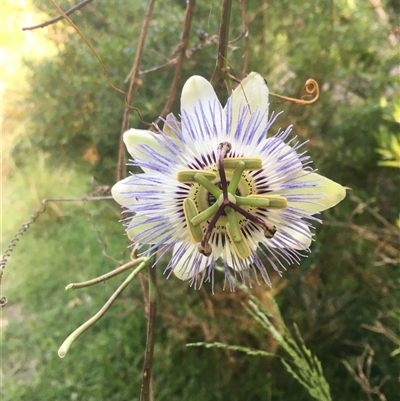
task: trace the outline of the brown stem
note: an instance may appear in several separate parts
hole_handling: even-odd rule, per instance
[[[242,29],[244,36],[244,41],[243,62],[243,68],[241,78],[243,79],[245,78],[247,74],[249,55],[249,38],[248,23],[244,0],[240,0],[240,4],[242,19]]]
[[[145,355],[142,378],[140,401],[151,401],[152,397],[152,371],[155,336],[156,315],[157,309],[157,301],[156,278],[156,270],[150,264],[148,268],[149,286],[149,301],[147,317],[147,331]]]
[[[129,87],[125,101],[125,107],[122,124],[119,144],[117,168],[117,181],[120,181],[121,179],[126,177],[125,158],[125,149],[123,141],[123,135],[125,131],[127,131],[129,124],[129,116],[131,108],[130,105],[133,95],[134,89],[140,66],[145,41],[147,34],[151,16],[154,8],[155,0],[150,0],[144,19],[142,28],[138,43],[135,57],[133,65],[129,75],[130,77]]]
[[[232,4],[232,0],[223,0],[222,7],[219,36],[218,51],[217,62],[216,67],[211,78],[211,82],[214,86],[218,85],[222,85],[226,76],[227,72],[227,54],[229,31],[229,27]]]
[[[76,11],[82,8],[88,4],[94,1],[95,0],[83,0],[83,1],[74,6],[68,10],[64,12],[65,15],[61,15],[58,16],[42,23],[37,25],[22,28],[23,31],[32,30],[45,27],[53,24],[59,21],[64,19],[66,14],[66,16],[73,14]]]
[[[165,118],[168,113],[170,112],[174,101],[179,84],[182,73],[183,65],[189,41],[190,33],[191,26],[196,4],[196,0],[188,0],[185,15],[184,23],[181,40],[177,50],[178,56],[176,60],[175,73],[169,92],[169,96],[161,114],[161,117]],[[155,124],[158,124],[160,120],[160,116],[155,122]]]

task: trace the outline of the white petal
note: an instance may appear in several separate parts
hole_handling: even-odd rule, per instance
[[[305,195],[310,194],[310,202],[289,202],[289,206],[301,209],[307,213],[312,214],[320,212],[334,206],[344,199],[346,195],[346,191],[344,187],[337,183],[321,175],[314,173],[304,175],[303,171],[294,182],[300,182],[316,184],[318,187],[308,188],[302,188],[287,190],[280,192],[282,195],[289,194],[300,194]],[[320,194],[320,197],[315,195],[313,194]]]
[[[148,222],[148,217],[144,216],[134,216],[131,220],[135,222],[135,227],[127,229],[127,234],[130,239],[135,242],[150,244],[155,244],[166,239],[170,235],[172,230],[168,228],[169,222],[166,220],[164,225],[162,221]],[[170,238],[169,242],[173,240]],[[159,226],[162,225],[162,228]]]
[[[246,126],[252,114],[256,109],[259,113],[265,113],[265,124],[260,124],[256,134],[258,138],[258,133],[263,131],[268,120],[269,96],[269,91],[264,79],[259,73],[252,72],[244,79],[243,79],[233,92],[231,97],[232,107],[232,130],[231,135],[234,134],[241,111],[245,107],[248,109],[248,113],[244,120],[244,126]]]
[[[150,131],[146,130],[141,130],[132,128],[124,133],[123,138],[125,144],[129,152],[134,159],[145,160],[151,160],[151,158],[148,154],[144,152],[140,145],[146,145],[160,154],[172,158],[176,158],[176,155],[171,152],[167,149],[168,144],[166,140],[163,135],[154,133]],[[180,142],[173,138],[169,138],[170,141],[174,141],[177,145]]]
[[[227,242],[225,246],[225,248],[223,252],[223,257],[226,261],[229,267],[237,271],[241,271],[244,269],[249,268],[251,263],[253,259],[251,255],[247,258],[243,259],[239,258],[234,250],[233,246],[228,242]],[[248,244],[253,248],[250,243]]]
[[[295,150],[280,139],[275,137],[271,137],[266,139],[264,143],[268,146],[261,156],[263,160],[263,165],[264,171],[263,175],[267,177],[267,181],[271,191],[276,191],[285,180],[285,176],[294,174],[302,171],[303,166]]]
[[[171,113],[170,113],[166,116],[165,121],[163,128],[162,132],[163,131],[165,135],[172,137],[176,137],[176,134],[181,132],[181,122],[177,120],[175,116]]]
[[[207,133],[217,136],[223,129],[225,121],[223,117],[223,109],[211,84],[204,78],[200,76],[193,76],[186,81],[182,90],[181,100],[182,122],[184,123],[182,127],[182,134],[189,141],[194,141],[190,134],[195,135],[200,139],[202,135],[207,135]],[[186,123],[188,117],[192,127]],[[197,132],[189,132],[190,128],[194,129]],[[215,133],[214,126],[217,131]]]
[[[277,226],[277,231],[272,239],[267,241],[268,246],[271,246],[277,248],[290,248],[298,250],[307,250],[310,246],[312,242],[312,235],[309,228],[306,223],[300,220],[296,224],[296,229],[281,224],[276,222],[273,223]]]
[[[172,259],[175,263],[173,267],[174,274],[181,280],[187,280],[192,278],[195,274],[200,273],[210,264],[212,260],[212,256],[208,257],[201,255],[198,251],[198,244],[193,243],[193,244],[188,245],[186,251],[185,250],[181,256],[180,253],[184,245],[181,243],[177,243],[174,247]],[[197,269],[193,268],[197,264]],[[174,261],[179,258],[179,260]]]
[[[120,205],[124,206],[128,206],[132,204],[137,203],[138,199],[135,196],[135,192],[137,188],[137,185],[134,185],[133,182],[132,177],[128,177],[116,183],[111,189],[111,193],[113,197]]]

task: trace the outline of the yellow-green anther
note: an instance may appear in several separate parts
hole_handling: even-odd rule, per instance
[[[245,168],[245,164],[243,161],[239,161],[236,165],[230,182],[228,188],[228,192],[232,194],[234,194],[239,184],[241,177],[242,179],[242,174]]]
[[[288,203],[286,198],[282,196],[274,195],[259,195],[255,194],[253,195],[249,195],[248,198],[258,198],[263,197],[261,198],[266,198],[269,200],[269,204],[268,208],[279,209],[283,209],[287,207]]]
[[[214,204],[205,210],[201,212],[191,219],[191,225],[196,226],[205,221],[211,218],[217,212],[219,205],[215,202]]]
[[[198,173],[194,175],[194,177],[195,181],[201,185],[217,199],[222,193],[222,191],[208,180],[203,174],[204,173]]]
[[[225,169],[234,170],[235,170],[237,164],[244,161],[245,165],[244,170],[258,170],[262,168],[262,160],[259,158],[253,158],[239,157],[237,158],[225,158],[223,161],[223,165]]]
[[[240,242],[242,239],[242,235],[239,223],[238,217],[233,209],[230,208],[226,208],[225,211],[227,215],[230,229],[230,235],[231,239],[235,242]]]
[[[194,178],[196,174],[200,174],[207,180],[211,181],[215,179],[216,178],[216,174],[215,173],[211,171],[197,170],[182,170],[178,172],[177,179],[180,182],[185,183],[189,183],[196,182],[195,178]]]
[[[189,198],[186,198],[183,202],[183,208],[187,226],[191,238],[191,242],[199,242],[201,241],[203,236],[203,232],[201,227],[200,225],[194,226],[191,221],[194,217],[198,214],[196,206],[193,200]]]
[[[241,235],[240,241],[234,241],[233,237],[234,235],[232,232],[232,228],[229,222],[226,225],[227,233],[229,237],[231,240],[231,244],[233,247],[235,252],[239,258],[244,259],[250,256],[251,252],[250,248],[246,239],[243,235],[241,231],[240,232],[240,237]]]
[[[236,196],[237,205],[242,206],[249,206],[265,208],[276,209],[283,209],[287,207],[287,202],[286,198],[280,196],[266,195],[259,195],[250,195],[246,197]]]

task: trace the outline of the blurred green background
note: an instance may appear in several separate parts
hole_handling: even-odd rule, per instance
[[[250,41],[248,70],[263,74],[272,92],[288,96],[301,97],[304,82],[309,78],[317,79],[321,90],[320,100],[314,106],[301,106],[271,98],[271,109],[284,112],[275,128],[292,125],[300,141],[308,140],[307,150],[319,172],[353,189],[337,207],[322,214],[324,225],[317,227],[312,253],[298,266],[291,266],[281,279],[271,270],[272,290],[263,283],[251,291],[271,312],[273,320],[279,313],[271,300],[273,296],[290,331],[296,323],[307,347],[319,358],[334,401],[395,400],[399,390],[400,325],[399,274],[400,109],[399,101],[399,2],[392,0],[349,0],[281,1],[249,0],[246,5]],[[81,400],[88,401],[137,400],[139,395],[146,329],[143,295],[139,280],[133,283],[100,322],[82,336],[73,346],[65,359],[59,359],[56,351],[68,334],[98,311],[123,278],[119,277],[92,288],[65,292],[65,284],[87,280],[117,267],[114,261],[103,256],[104,248],[115,260],[128,261],[129,254],[118,207],[112,200],[94,203],[52,203],[19,242],[3,274],[3,292],[10,300],[2,312],[2,401],[28,401]],[[47,20],[57,14],[50,2],[19,2],[8,0],[4,2],[1,46],[2,92],[4,103],[2,170],[2,252],[18,229],[40,205],[40,199],[52,197],[81,197],[95,190],[90,182],[93,175],[102,186],[115,183],[119,136],[125,99],[108,85],[97,60],[66,21],[23,35],[19,28]],[[222,291],[223,275],[216,275],[215,295],[208,284],[197,292],[175,278],[165,279],[160,265],[158,276],[159,305],[154,366],[154,387],[156,400],[302,401],[311,399],[307,391],[285,369],[278,357],[252,356],[225,349],[187,348],[186,343],[205,341],[239,345],[284,355],[280,345],[243,308],[249,296],[239,290],[233,293]],[[125,80],[131,68],[147,2],[118,0],[111,2],[93,2],[71,17],[99,53],[115,86],[127,90]],[[168,0],[156,3],[143,55],[140,78],[132,103],[148,122],[156,119],[165,104],[174,72],[173,65],[146,72],[173,59],[181,34],[186,1]],[[210,78],[215,66],[220,4],[198,1],[180,86],[195,73]],[[240,3],[233,2],[230,39],[228,59],[232,75],[239,75],[243,67],[243,44]],[[135,113],[131,113],[130,127],[142,127]],[[68,0],[59,3],[65,10],[75,3]],[[179,95],[173,111],[179,113]]]

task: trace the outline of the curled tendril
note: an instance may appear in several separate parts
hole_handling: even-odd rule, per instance
[[[304,100],[303,98],[299,99],[284,96],[275,94],[270,92],[269,94],[272,96],[288,101],[298,104],[304,105],[311,104],[315,103],[319,98],[320,92],[318,82],[313,79],[308,79],[305,83],[303,87],[304,91],[308,94],[305,96],[313,96],[313,98],[309,100]]]

